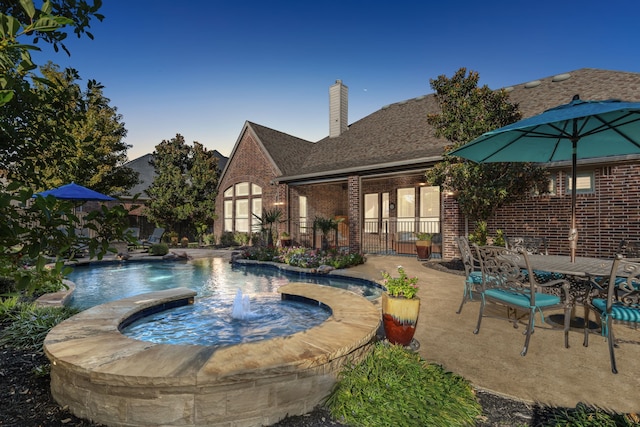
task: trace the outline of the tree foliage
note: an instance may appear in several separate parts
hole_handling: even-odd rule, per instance
[[[475,220],[486,220],[500,207],[520,199],[534,189],[545,193],[548,188],[548,174],[545,169],[530,163],[491,163],[481,164],[446,154],[487,132],[514,122],[521,118],[517,105],[509,102],[508,94],[505,90],[493,91],[486,86],[478,87],[479,73],[460,68],[451,78],[442,75],[430,81],[431,86],[440,105],[441,112],[428,115],[427,122],[435,128],[437,136],[445,138],[452,143],[446,146],[443,160],[425,173],[430,184],[441,186],[443,190],[454,192],[461,210],[466,215]]]
[[[216,190],[218,178],[217,161],[213,151],[207,151],[199,142],[194,142],[193,146],[186,145],[183,135],[177,134],[175,138],[164,140],[156,146],[152,162],[157,174],[152,184],[146,191],[150,199],[147,208],[147,215],[153,222],[167,226],[170,230],[175,230],[179,224],[185,224],[193,228],[201,236],[215,218],[215,199],[217,194]]]
[[[78,77],[74,70],[66,70],[63,74],[51,66],[44,68],[44,75],[36,75],[30,52],[41,49],[34,45],[40,41],[52,45],[56,52],[60,48],[69,53],[63,43],[69,31],[94,38],[87,30],[93,18],[104,19],[97,11],[102,1],[96,0],[91,4],[84,0],[53,0],[41,2],[41,9],[36,9],[32,0],[0,0],[0,171],[3,179],[0,193],[0,274],[14,279],[18,290],[34,293],[43,282],[36,277],[45,271],[45,265],[53,258],[56,265],[51,271],[64,275],[63,260],[72,256],[80,247],[87,248],[91,257],[102,258],[114,240],[122,239],[128,213],[121,205],[111,208],[103,207],[88,214],[82,222],[75,214],[74,202],[55,199],[51,196],[32,198],[33,191],[69,178],[86,183],[98,191],[128,185],[126,176],[112,176],[109,166],[122,161],[124,130],[114,109],[108,106],[108,100],[102,96],[101,86],[91,80],[84,93],[75,82]],[[76,235],[75,230],[81,226],[92,230],[95,237],[90,239]],[[87,182],[89,174],[110,185],[103,187]],[[100,163],[103,169],[89,167],[90,162]],[[79,173],[81,168],[88,168],[85,174]],[[33,44],[23,43],[28,38]]]
[[[133,187],[138,181],[137,173],[125,165],[129,146],[123,142],[126,131],[116,108],[109,105],[110,100],[103,95],[103,86],[92,79],[88,81],[84,90],[78,84],[79,76],[77,71],[71,68],[61,71],[53,63],[49,63],[40,69],[45,80],[33,77],[33,85],[24,84],[15,90],[16,96],[9,102],[0,108],[3,118],[0,122],[0,130],[2,154],[0,165],[11,180],[19,180],[29,184],[36,191],[56,187],[69,182],[75,182],[107,194],[122,193]]]
[[[36,44],[40,41],[52,45],[56,53],[61,47],[67,54],[71,54],[64,44],[67,34],[67,29],[72,30],[79,38],[85,33],[91,40],[94,36],[88,31],[92,18],[101,21],[105,18],[98,11],[102,5],[102,0],[95,0],[91,3],[85,0],[48,0],[43,2],[41,8],[37,9],[32,0],[0,0],[0,106],[13,98],[15,85],[19,85],[29,71],[36,69],[29,52],[41,50]],[[25,38],[30,39],[32,44],[21,42]]]

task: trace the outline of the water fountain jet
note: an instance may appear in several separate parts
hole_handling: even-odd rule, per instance
[[[243,295],[242,290],[238,288],[233,304],[231,317],[234,319],[244,320],[249,319],[256,317],[256,313],[252,313],[250,306],[250,299],[249,295]]]

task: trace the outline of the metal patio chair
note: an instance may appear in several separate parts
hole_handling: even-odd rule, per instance
[[[548,249],[547,240],[545,237],[531,236],[505,236],[505,243],[507,248],[513,251],[524,251],[529,255],[548,255]],[[558,275],[554,275],[548,272],[533,270],[533,272],[536,276],[536,278],[541,284],[556,279],[562,279],[563,277]]]
[[[640,258],[631,259],[618,255],[614,260],[609,277],[601,283],[593,282],[594,287],[602,297],[591,299],[589,306],[600,317],[602,334],[608,342],[611,369],[614,374],[618,374],[614,351],[616,346],[612,323],[621,323],[637,327],[640,323]],[[584,332],[584,345],[588,346],[589,329],[585,327]]]
[[[633,241],[622,239],[620,242],[618,250],[616,254],[620,254],[627,258],[640,258],[640,241]]]
[[[461,254],[461,259],[463,263],[465,272],[465,279],[463,291],[463,297],[459,308],[455,313],[460,314],[465,303],[473,299],[473,292],[479,290],[482,284],[482,276],[479,259],[474,254],[472,249],[469,244],[468,239],[463,236],[455,238]]]
[[[543,284],[537,282],[531,268],[527,251],[515,252],[504,247],[492,246],[480,246],[474,245],[479,256],[483,280],[480,296],[480,308],[477,326],[473,333],[479,333],[485,307],[487,300],[507,307],[507,318],[510,319],[512,312],[514,316],[513,326],[518,328],[518,321],[517,310],[526,310],[529,316],[524,346],[521,355],[525,356],[527,352],[531,335],[534,331],[536,311],[540,313],[544,323],[543,309],[564,308],[565,319],[564,324],[564,337],[565,347],[569,348],[568,337],[572,305],[569,290],[569,284],[565,279],[553,280]],[[561,296],[540,292],[541,288],[560,287],[563,291]],[[527,265],[523,270],[522,264]]]
[[[506,236],[505,239],[506,247],[513,251],[523,250],[530,254],[548,255],[547,239],[545,237],[529,236]]]

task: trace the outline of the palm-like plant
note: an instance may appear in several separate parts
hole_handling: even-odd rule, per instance
[[[283,212],[277,208],[269,210],[263,208],[262,216],[258,216],[255,214],[253,214],[258,220],[260,224],[260,228],[262,233],[266,234],[267,247],[274,247],[273,230],[274,224],[278,223],[282,221]]]
[[[336,219],[330,218],[316,217],[313,224],[314,230],[320,230],[322,237],[322,249],[325,250],[328,248],[328,239],[329,233],[333,230],[337,231],[340,223],[344,220],[342,218]]]

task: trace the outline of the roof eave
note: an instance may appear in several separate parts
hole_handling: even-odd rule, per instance
[[[385,170],[391,169],[395,171],[399,171],[420,166],[428,167],[441,160],[443,156],[437,156],[425,157],[406,160],[365,165],[333,170],[320,171],[311,173],[286,176],[281,176],[274,179],[274,183],[288,183],[301,182],[321,179],[334,180],[339,177],[346,177],[352,175],[365,175],[368,173],[379,173]]]

